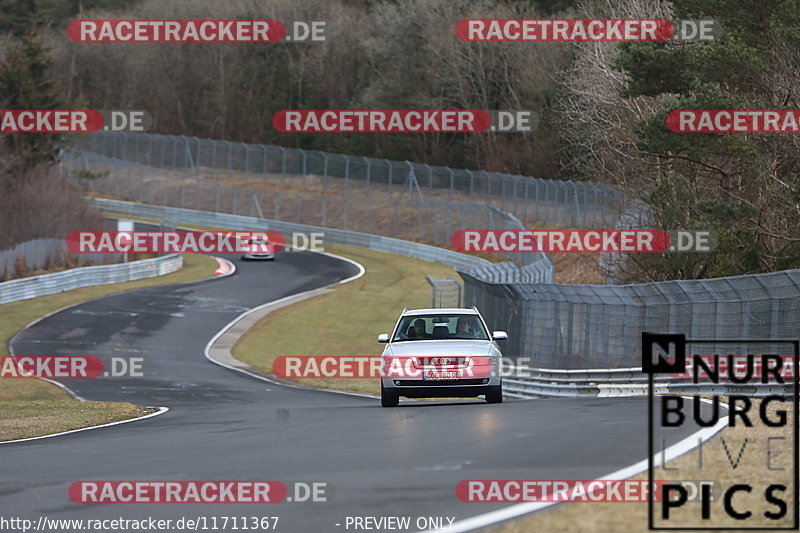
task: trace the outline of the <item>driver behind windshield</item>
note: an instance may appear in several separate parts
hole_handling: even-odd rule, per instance
[[[466,317],[461,317],[457,319],[456,330],[455,336],[461,338],[474,338],[475,336],[472,330],[472,324],[470,324],[470,319]]]
[[[427,334],[426,329],[426,325],[424,319],[419,318],[414,321],[413,325],[415,334],[416,334],[416,338],[421,339],[426,338],[430,338],[431,336]]]

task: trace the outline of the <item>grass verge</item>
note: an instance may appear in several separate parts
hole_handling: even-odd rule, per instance
[[[107,402],[79,402],[56,385],[37,379],[10,379],[0,379],[0,441],[11,440],[49,434],[141,416],[150,411],[129,403]],[[191,254],[184,256],[184,265],[182,269],[167,275],[118,284],[87,287],[27,300],[0,305],[0,342],[6,347],[15,333],[36,319],[61,308],[100,297],[133,289],[178,283],[210,277],[218,265],[212,257]]]
[[[722,491],[738,483],[750,484],[754,488],[751,494],[740,492],[732,499],[735,508],[741,511],[750,510],[754,516],[746,522],[747,527],[784,528],[791,526],[792,502],[796,495],[792,494],[792,403],[769,403],[768,412],[770,420],[777,420],[777,411],[786,410],[788,426],[780,428],[768,427],[759,419],[760,400],[754,400],[749,412],[753,427],[744,427],[739,419],[735,427],[727,427],[702,446],[702,460],[696,448],[689,452],[667,463],[666,468],[654,468],[654,479],[676,481],[681,480],[714,481],[710,520],[700,521],[700,502],[690,502],[672,511],[668,522],[660,521],[661,505],[655,503],[656,525],[679,528],[700,526],[730,528],[725,531],[740,531],[744,524],[727,516],[723,507]],[[532,531],[587,532],[648,532],[648,516],[647,503],[592,503],[577,502],[556,505],[498,529],[499,533],[520,533]],[[787,517],[779,520],[767,519],[762,513],[778,511],[777,507],[764,499],[764,489],[771,484],[784,484],[788,490],[774,494],[788,504]],[[631,479],[647,480],[645,472]],[[767,444],[770,437],[783,437],[787,440],[774,440]],[[646,428],[642,427],[642,439],[646,439]],[[771,467],[782,470],[767,470],[767,460]],[[774,455],[768,458],[768,446]],[[632,463],[641,458],[630,458]]]
[[[375,340],[379,333],[390,332],[404,307],[414,308],[431,307],[431,288],[424,276],[429,275],[436,278],[457,277],[455,271],[448,266],[397,255],[338,245],[327,247],[331,252],[358,261],[367,271],[361,278],[337,287],[332,292],[279,309],[261,320],[240,339],[232,350],[234,357],[262,371],[271,372],[273,360],[282,355],[310,355],[327,356],[378,355],[382,348]],[[302,379],[297,382],[316,387],[378,394],[380,390],[379,379]]]

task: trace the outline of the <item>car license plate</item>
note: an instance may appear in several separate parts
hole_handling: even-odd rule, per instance
[[[423,373],[423,380],[428,381],[433,381],[450,380],[461,379],[462,375],[460,370],[425,370]]]

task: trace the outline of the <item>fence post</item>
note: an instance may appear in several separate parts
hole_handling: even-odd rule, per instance
[[[573,190],[573,206],[572,227],[576,227],[578,223],[577,221],[579,208],[578,205],[578,201],[577,186],[571,179],[568,183],[572,186]]]
[[[307,154],[305,150],[301,149],[302,156],[303,158],[302,167],[303,183],[305,187],[307,182],[307,180],[306,182],[307,170]]]
[[[517,185],[517,181],[518,181],[516,177],[509,174],[506,174],[511,181],[512,185],[512,206],[511,211],[516,217],[517,211],[517,193],[516,189]]]
[[[256,210],[260,219],[264,219],[264,215],[259,202],[258,199],[256,192],[254,190],[250,189],[252,196],[252,203]]]
[[[201,161],[201,155],[202,151],[200,138],[194,137],[196,149],[196,156],[194,160],[195,164],[195,171],[196,169],[195,176],[199,172],[199,168],[202,166]]]
[[[506,192],[506,185],[508,180],[507,177],[508,175],[497,174],[500,179],[501,183],[502,206],[503,211],[507,211],[506,206],[507,195]]]
[[[388,159],[384,159],[384,161],[386,161],[388,168],[387,192],[387,198],[391,197],[392,175],[392,166],[389,160]]]
[[[130,134],[125,133],[122,138],[122,147],[121,152],[119,156],[120,159],[129,159],[127,156],[128,135]]]
[[[163,204],[161,205],[168,205],[169,197],[169,189],[170,181],[169,179],[165,179],[164,181],[163,179],[164,187],[164,191]]]
[[[418,224],[418,231],[419,237],[418,237],[420,241],[424,240],[424,229],[422,215],[422,202],[418,200],[417,204],[418,214],[417,212]]]
[[[453,170],[449,167],[445,167],[449,173],[450,179],[450,199],[451,203],[453,201],[454,193],[454,174]]]
[[[172,141],[172,161],[171,168],[178,168],[177,157],[177,145],[178,145],[177,141],[178,137],[174,136],[170,136],[170,140]]]
[[[200,200],[202,192],[202,183],[199,179],[195,178],[195,186],[196,184],[195,193],[195,210],[200,210]]]
[[[328,167],[328,158],[327,153],[323,152],[318,152],[323,155],[323,191],[327,192],[327,187]]]
[[[282,153],[282,182],[284,186],[286,182],[287,155],[286,148],[284,147],[279,147]]]
[[[469,188],[470,194],[470,201],[471,203],[474,199],[474,179],[473,175],[471,171],[467,169],[465,169],[468,174],[470,178],[470,190]]]
[[[524,219],[524,220],[528,220],[528,212],[529,202],[528,197],[529,185],[529,181],[527,178],[524,183],[525,197]]]
[[[345,162],[345,171],[344,194],[344,198],[343,229],[346,230],[348,229],[348,219],[349,197],[349,165],[350,161],[349,156],[343,155]]]
[[[262,182],[266,182],[267,175],[268,169],[268,150],[266,145],[261,145],[263,152],[262,168],[263,170],[263,177]]]
[[[447,241],[451,240],[452,233],[451,228],[451,209],[449,204],[448,203],[447,214],[447,229],[445,237],[445,241],[447,242]]]
[[[232,153],[233,143],[228,141],[222,141],[225,142],[228,147],[228,158],[227,169],[229,175],[233,167],[232,163]]]
[[[425,166],[427,168],[428,172],[428,177],[429,195],[429,199],[432,195],[432,170],[430,166],[426,163]]]
[[[364,160],[366,164],[366,183],[367,197],[369,197],[370,191],[371,181],[370,183],[371,175],[370,177],[371,171],[371,166],[369,158],[365,157],[363,157]]]
[[[249,153],[250,151],[248,146],[246,143],[242,142],[243,143],[240,143],[244,148],[245,169],[244,170],[245,174],[249,174]]]

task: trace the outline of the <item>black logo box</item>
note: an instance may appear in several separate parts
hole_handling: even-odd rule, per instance
[[[654,399],[654,375],[658,373],[684,373],[686,363],[686,344],[790,344],[793,349],[793,456],[793,525],[785,527],[736,527],[737,530],[760,531],[800,531],[800,499],[797,494],[800,483],[800,469],[798,469],[798,452],[800,448],[800,428],[798,424],[798,413],[800,406],[800,340],[796,339],[688,339],[682,334],[669,334],[642,332],[642,371],[648,374],[648,530],[683,531],[731,531],[731,527],[667,527],[654,525],[654,502],[652,496],[654,489],[653,471],[654,445],[653,409]],[[669,353],[669,345],[675,345],[675,356],[673,362],[660,356],[657,362],[653,361],[653,349],[656,344],[662,352]]]

